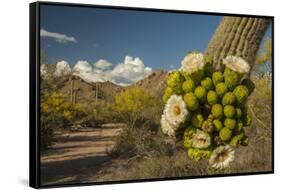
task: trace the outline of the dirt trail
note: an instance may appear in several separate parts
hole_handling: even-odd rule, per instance
[[[55,138],[56,142],[49,150],[45,151],[41,154],[41,181],[42,185],[88,182],[87,178],[91,178],[102,168],[102,164],[109,160],[109,159],[106,153],[109,150],[114,146],[115,142],[115,138],[122,128],[122,125],[114,124],[107,124],[100,128],[85,128],[80,130],[76,132],[60,132],[56,134]]]

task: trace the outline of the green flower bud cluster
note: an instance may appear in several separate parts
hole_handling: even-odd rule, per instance
[[[215,148],[221,145],[228,145],[235,147],[242,145],[246,146],[249,142],[249,140],[244,131],[244,127],[251,125],[251,119],[247,111],[247,100],[249,96],[253,91],[255,87],[250,79],[243,79],[243,74],[234,71],[227,67],[225,67],[224,71],[215,71],[211,66],[213,62],[211,58],[204,58],[205,66],[196,71],[188,73],[181,71],[175,71],[169,74],[166,81],[166,86],[163,97],[164,103],[168,100],[170,96],[174,94],[181,95],[189,113],[184,126],[182,136],[184,146],[188,151],[188,156],[196,160],[199,160],[203,158],[209,158]]]
[[[166,87],[164,91],[164,94],[162,98],[165,103],[166,103],[169,98],[174,94],[179,94],[177,95],[183,94],[184,90],[183,92],[182,84],[184,83],[185,79],[183,75],[179,71],[175,71],[170,73],[169,74],[166,80]]]

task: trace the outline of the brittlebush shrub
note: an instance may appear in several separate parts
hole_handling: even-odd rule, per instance
[[[41,144],[41,149],[45,149],[53,143],[54,130],[59,128],[63,128],[65,129],[69,127],[75,122],[79,121],[79,119],[84,118],[86,114],[84,111],[83,107],[76,105],[71,104],[63,94],[55,92],[51,93],[45,93],[41,95],[40,114],[40,118],[41,126],[40,124]]]
[[[128,88],[115,96],[115,100],[113,104],[113,110],[117,113],[116,117],[121,121],[125,123],[130,127],[137,127],[143,125],[143,122],[149,120],[153,122],[155,121],[158,122],[159,118],[157,113],[161,113],[162,105],[160,100],[159,100],[148,91],[140,87],[130,87],[132,88]]]

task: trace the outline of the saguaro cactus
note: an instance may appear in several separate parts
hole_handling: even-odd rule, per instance
[[[255,60],[256,55],[262,39],[270,23],[270,19],[264,18],[242,17],[233,17],[225,16],[221,21],[207,47],[206,54],[212,56],[214,61],[215,65],[214,64],[215,69],[221,69],[222,59],[228,55],[234,55],[239,56],[247,60],[250,65],[253,65]]]

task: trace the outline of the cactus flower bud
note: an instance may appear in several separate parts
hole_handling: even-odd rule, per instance
[[[211,112],[214,117],[215,118],[220,119],[223,115],[223,109],[222,105],[218,104],[216,104],[212,106],[211,111]]]
[[[231,139],[232,133],[232,132],[229,128],[225,127],[221,129],[219,133],[220,139],[223,141],[227,141]]]
[[[198,100],[194,94],[192,93],[188,93],[184,95],[184,102],[185,102],[188,109],[188,110],[193,111],[197,110],[199,108],[199,104]]]

